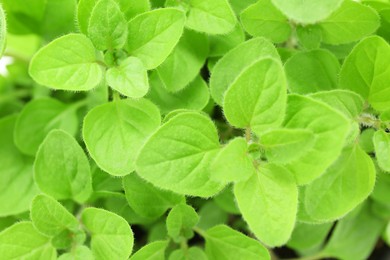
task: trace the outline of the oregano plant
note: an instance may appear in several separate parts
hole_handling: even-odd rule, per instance
[[[354,259],[378,259],[390,251],[390,0],[101,0],[0,0],[0,52],[2,69],[0,79],[0,260],[13,259],[182,260]]]

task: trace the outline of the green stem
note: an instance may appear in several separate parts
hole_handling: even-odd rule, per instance
[[[250,142],[251,140],[251,130],[249,127],[245,129],[245,138],[247,142]]]
[[[204,238],[207,236],[206,232],[198,227],[194,226],[196,227],[193,227],[193,230],[198,234]]]
[[[359,124],[360,124],[367,127],[371,127],[376,129],[380,129],[382,124],[381,120],[378,119],[373,115],[365,113],[362,113],[358,118],[358,120]]]
[[[113,91],[112,98],[113,96],[113,101],[117,101],[121,100],[120,94],[116,91]]]
[[[69,109],[75,110],[79,109],[79,108],[84,106],[87,105],[88,101],[87,99],[83,99],[83,100],[78,101],[74,103],[70,104]]]

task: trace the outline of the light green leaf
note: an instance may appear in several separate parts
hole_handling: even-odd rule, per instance
[[[74,138],[67,133],[61,130],[52,130],[47,136],[40,147],[37,153],[34,166],[34,179],[40,190],[56,199],[73,199],[79,202],[84,202],[91,195],[92,189],[92,182],[89,162],[83,150]]]
[[[247,151],[248,149],[247,141],[241,137],[237,137],[231,140],[217,155],[212,163],[210,167],[212,173],[211,178],[217,181],[224,183],[240,181],[246,180],[254,174],[255,170],[252,159]]]
[[[390,134],[382,130],[379,130],[375,132],[373,142],[374,140],[375,153],[378,163],[379,167],[385,171],[390,173]]]
[[[59,259],[57,260],[94,260],[94,258],[92,252],[88,247],[84,246],[80,245],[82,246],[78,246],[73,250],[71,250],[71,252],[63,254],[57,258]]]
[[[174,8],[163,8],[154,10],[138,15],[128,23],[128,39],[126,49],[130,55],[134,56],[140,59],[148,70],[158,67],[170,54],[178,42],[183,32],[185,17],[184,13]]]
[[[289,88],[293,93],[306,94],[326,90],[331,90],[337,88],[338,77],[340,70],[340,65],[337,58],[331,52],[321,49],[302,52],[299,52],[288,59],[285,65],[285,69]]]
[[[58,202],[52,198],[48,196],[44,195],[37,195],[33,200],[31,205],[30,214],[31,219],[35,228],[42,233],[48,236],[55,236],[67,229],[71,231],[76,231],[79,227],[79,223],[77,219],[63,206]]]
[[[315,142],[315,136],[311,130],[301,129],[276,129],[267,132],[259,137],[259,142],[265,151],[266,156],[268,161],[274,163],[278,163],[282,164],[290,162],[297,159],[309,151],[313,146]]]
[[[5,12],[4,11],[2,5],[0,5],[0,58],[3,54],[6,46],[6,39],[7,29]]]
[[[165,189],[181,194],[203,197],[209,197],[220,191],[224,186],[211,180],[209,167],[211,162],[219,150],[219,140],[216,128],[211,119],[201,113],[193,112],[183,112],[174,116],[157,130],[148,140],[142,149],[136,161],[136,170],[139,175],[156,186]]]
[[[18,214],[28,210],[32,199],[39,192],[32,177],[32,166],[33,162],[32,159],[22,154],[15,145],[13,141],[13,133],[16,120],[16,115],[0,119],[0,189],[0,216],[8,216]]]
[[[14,133],[14,141],[17,147],[24,153],[28,155],[35,155],[40,145],[49,132],[54,129],[60,129],[66,131],[72,135],[76,134],[79,128],[78,124],[79,124],[76,112],[77,107],[79,107],[80,103],[74,103],[74,105],[66,105],[55,99],[47,98],[40,99],[37,99],[30,102],[25,105],[16,122]]]
[[[229,214],[223,210],[219,208],[218,208],[217,204],[213,201],[208,201],[204,204],[203,204],[199,211],[199,217],[200,219],[198,224],[197,225],[198,228],[205,230],[207,230],[217,225],[223,224],[228,222]]]
[[[251,128],[257,134],[258,134],[270,128],[279,126],[282,122],[284,117],[287,95],[287,88],[286,80],[282,66],[279,62],[271,58],[259,60],[248,67],[239,74],[235,80],[230,86],[226,92],[223,106],[225,115],[230,124],[236,127],[243,128]]]
[[[297,222],[291,237],[287,245],[288,247],[298,251],[302,251],[307,250],[321,246],[333,225],[333,222],[328,223],[315,225],[299,222]]]
[[[231,50],[223,57],[216,64],[212,71],[210,79],[210,87],[211,95],[217,104],[222,105],[225,92],[238,76],[250,66],[257,61],[266,57],[272,57],[276,59],[280,59],[278,53],[274,45],[269,41],[264,38],[254,38],[243,43]]]
[[[371,128],[366,128],[368,129],[364,129],[359,136],[358,142],[361,148],[367,153],[374,153],[375,150],[373,141],[373,137],[376,131],[375,129]]]
[[[377,166],[377,176],[374,191],[370,194],[370,198],[376,202],[386,205],[390,206],[390,202],[388,198],[390,197],[390,174],[384,172],[379,168]]]
[[[390,80],[390,70],[387,65],[388,61],[390,58],[390,46],[385,40],[377,36],[373,36],[365,39],[356,45],[343,64],[340,75],[340,88],[351,90],[359,94],[371,104],[373,108],[379,111],[384,111],[389,109],[390,103],[389,97],[390,93],[390,88],[388,84]]]
[[[247,222],[250,229],[260,241],[271,247],[280,246],[286,243],[290,237],[295,224],[298,201],[298,190],[293,175],[284,168],[273,164],[267,164],[259,168],[256,174],[252,176],[249,180],[235,184],[234,191],[238,206],[245,221]]]
[[[91,11],[89,19],[88,30],[88,36],[91,40],[96,48],[100,50],[114,49],[118,49],[122,48],[125,44],[127,39],[127,22],[125,17],[123,13],[121,12],[120,7],[114,0],[98,0]]]
[[[335,257],[339,259],[353,259],[360,260],[367,259],[377,242],[378,238],[385,226],[387,220],[380,219],[371,213],[369,203],[365,203],[356,209],[344,218],[338,222],[327,245],[324,249],[322,255],[331,257]]]
[[[232,186],[227,186],[225,189],[216,196],[213,199],[214,202],[222,209],[227,212],[231,214],[240,214],[240,212],[236,204],[232,188]]]
[[[139,215],[146,218],[155,219],[159,217],[165,213],[168,209],[173,207],[177,204],[181,203],[185,201],[184,196],[173,193],[169,191],[161,190],[146,182],[134,173],[126,176],[123,180],[123,186],[126,196],[126,198],[131,208]]]
[[[159,76],[155,71],[150,74],[150,81],[151,89],[147,97],[158,106],[162,114],[167,114],[174,110],[181,109],[198,110],[202,110],[208,104],[210,97],[209,90],[206,82],[199,75],[187,86],[183,90],[176,92],[172,93],[167,90],[164,85]]]
[[[85,232],[81,229],[76,230],[75,228],[73,231],[65,228],[51,239],[51,244],[56,248],[62,250],[71,248],[80,245],[84,244],[85,240],[86,240],[86,236]]]
[[[240,18],[243,26],[246,32],[253,36],[262,36],[267,38],[276,43],[280,43],[286,41],[289,37],[292,31],[289,23],[287,19],[271,2],[271,0],[259,0],[258,2],[250,6],[241,13]]]
[[[165,250],[168,244],[168,241],[157,241],[150,243],[140,249],[134,254],[130,257],[130,260],[165,260]]]
[[[0,234],[0,254],[2,259],[43,259],[52,260],[56,259],[57,253],[54,247],[50,243],[50,238],[43,235],[36,231],[33,226],[31,222],[19,222],[4,230]]]
[[[336,45],[348,43],[360,40],[364,37],[369,35],[376,31],[379,26],[379,17],[375,10],[358,2],[351,0],[344,0],[339,8],[319,24],[322,30],[322,40],[324,43]],[[304,7],[312,14],[312,10],[305,5]],[[315,1],[323,3],[331,3],[331,1]],[[340,0],[332,0],[336,1],[340,2]]]
[[[156,70],[165,88],[171,92],[176,92],[186,87],[198,75],[200,70],[204,64],[207,57],[209,48],[207,36],[203,34],[188,30],[185,30],[176,47],[170,55]]]
[[[169,257],[169,260],[208,260],[208,259],[204,251],[198,247],[191,247],[186,250],[180,249],[173,251]]]
[[[226,0],[215,0],[211,1],[207,0],[190,0],[190,8],[188,14],[186,25],[188,28],[208,34],[224,34],[228,33],[233,30],[237,22],[235,15],[228,1]]]
[[[128,259],[132,251],[134,242],[133,232],[125,219],[111,212],[102,209],[94,208],[86,208],[82,214],[82,221],[85,226],[91,233],[91,246],[92,252],[96,260],[117,259],[117,260]]]
[[[134,171],[134,161],[139,151],[150,134],[156,130],[160,124],[160,115],[157,107],[152,103],[145,99],[134,100],[126,99],[104,104],[93,109],[87,114],[84,120],[83,133],[83,138],[90,154],[100,168],[112,175],[119,176],[124,176]]]
[[[307,213],[313,218],[319,221],[331,221],[336,220],[342,217],[366,199],[372,191],[374,187],[376,175],[375,167],[371,158],[357,145],[345,148],[339,158],[332,166],[327,169],[325,173],[306,187],[304,202]]]
[[[172,208],[172,209],[169,213],[166,220],[168,235],[176,241],[178,242],[182,239],[188,239],[192,238],[194,234],[192,228],[199,222],[199,217],[196,212],[192,207],[185,204],[179,204]]]
[[[108,69],[106,75],[106,80],[108,85],[115,90],[124,95],[133,98],[140,98],[146,95],[149,89],[149,85],[147,71],[143,64],[141,60],[135,57],[128,57],[119,64],[119,66]]]
[[[286,128],[295,129],[304,129],[311,130],[315,135],[315,142],[312,149],[296,160],[285,166],[294,174],[299,185],[303,185],[309,183],[318,177],[337,159],[340,154],[347,136],[350,130],[350,124],[347,119],[340,113],[324,103],[320,102],[308,97],[294,95],[290,95],[288,100],[287,111],[284,125]]]
[[[298,23],[309,24],[315,23],[322,20],[326,18],[338,8],[344,0],[329,0],[325,1],[319,0],[291,0],[287,1],[283,0],[272,0],[273,4],[292,20]]]
[[[95,49],[91,41],[85,36],[81,34],[68,34],[57,39],[45,46],[36,53],[30,62],[29,71],[30,76],[39,84],[55,89],[63,90],[86,91],[96,87],[102,79],[103,73],[101,66],[96,61]]]
[[[322,32],[320,26],[317,24],[313,25],[301,26],[297,25],[296,30],[297,37],[301,46],[308,50],[316,49],[320,48],[320,46],[322,39]]]
[[[209,259],[219,259],[223,260],[236,259],[259,260],[257,259],[267,260],[271,259],[268,251],[262,244],[255,240],[246,236],[243,234],[225,225],[218,225],[206,231],[205,235],[206,243],[206,254]]]
[[[209,57],[219,57],[224,55],[229,51],[238,45],[244,42],[245,40],[245,32],[244,32],[240,23],[237,23],[234,29],[230,33],[221,35],[209,35]]]

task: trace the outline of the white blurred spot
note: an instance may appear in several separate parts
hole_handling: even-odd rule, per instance
[[[0,75],[7,76],[8,74],[7,65],[12,64],[14,60],[12,57],[7,56],[3,56],[0,60]]]

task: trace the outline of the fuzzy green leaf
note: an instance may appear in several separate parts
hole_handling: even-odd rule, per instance
[[[243,43],[231,50],[222,58],[218,62],[213,69],[210,80],[210,87],[211,95],[217,104],[222,105],[225,92],[238,76],[250,66],[257,61],[266,57],[271,57],[279,60],[279,55],[276,49],[272,43],[264,38],[254,38]]]
[[[156,241],[151,243],[150,243],[138,250],[135,254],[130,257],[130,260],[165,260],[165,250],[169,242],[165,241]]]
[[[294,174],[299,185],[303,185],[309,183],[318,177],[337,159],[340,154],[347,136],[350,130],[350,124],[347,119],[340,113],[324,103],[320,102],[308,97],[293,95],[289,95],[287,110],[284,126],[287,128],[294,129],[304,129],[311,130],[315,136],[315,142],[312,149],[299,158],[286,165],[287,168]]]
[[[87,91],[97,86],[102,79],[103,73],[102,69],[96,61],[95,49],[91,41],[85,36],[81,34],[68,34],[57,39],[51,42],[38,51],[31,60],[29,68],[29,74],[37,83],[54,89],[80,91]]]
[[[108,103],[94,108],[87,115],[84,120],[83,135],[88,151],[99,167],[110,174],[117,176],[124,176],[134,171],[134,162],[138,152],[150,134],[156,130],[160,124],[160,115],[157,107],[149,101],[144,99],[136,100],[127,99]]]
[[[340,70],[340,65],[337,58],[331,52],[321,49],[303,52],[299,52],[288,59],[285,65],[285,69],[289,88],[293,93],[306,94],[326,90],[331,90],[337,88],[338,78]]]
[[[244,138],[238,137],[231,140],[217,155],[211,165],[211,177],[217,181],[224,183],[247,180],[250,177],[255,173],[255,169],[253,165],[253,161],[247,152],[248,148],[247,142]]]
[[[148,140],[142,149],[136,161],[136,168],[137,172],[140,176],[158,187],[182,194],[204,197],[209,197],[220,191],[224,187],[220,184],[211,180],[209,167],[211,162],[220,149],[219,141],[217,131],[211,119],[204,115],[196,112],[183,112],[174,116],[157,130]]]
[[[168,209],[173,207],[177,204],[184,202],[185,200],[183,196],[173,193],[169,191],[161,190],[146,182],[135,174],[131,174],[126,176],[123,180],[123,186],[126,196],[126,198],[131,208],[139,215],[146,218],[155,219],[159,217],[165,213]]]
[[[283,0],[272,0],[273,4],[292,20],[296,22],[306,24],[310,24],[315,23],[322,20],[326,18],[337,9],[341,4],[344,0],[329,0],[325,1],[319,0],[291,0],[287,1]]]
[[[2,259],[43,259],[52,260],[57,259],[57,253],[55,249],[50,242],[50,238],[43,235],[36,231],[31,222],[19,222],[4,230],[0,234],[0,254]]]
[[[376,157],[380,168],[387,172],[390,172],[390,134],[382,130],[379,130],[375,132],[373,142],[374,142],[375,152]]]
[[[287,19],[271,2],[271,0],[261,0],[256,3],[250,6],[242,12],[240,16],[242,24],[244,28],[250,35],[255,36],[262,36],[267,38],[276,43],[280,43],[286,41],[289,37],[292,31],[289,23]]]
[[[344,0],[339,8],[319,24],[322,30],[322,40],[324,43],[336,45],[357,41],[375,32],[379,25],[379,17],[375,10],[358,2],[351,0]],[[331,1],[323,1],[319,0],[318,2],[325,3],[331,3]],[[306,6],[304,6],[310,13],[313,11]],[[339,0],[333,0],[339,2]]]
[[[71,252],[63,254],[60,256],[59,256],[58,260],[94,260],[94,258],[92,252],[88,247],[84,246],[78,246],[73,250],[71,250]]]
[[[379,111],[384,111],[388,109],[390,105],[389,94],[390,96],[390,87],[388,83],[390,80],[390,70],[387,64],[390,57],[390,46],[385,40],[377,36],[373,36],[365,39],[356,45],[343,64],[340,75],[340,88],[351,90],[359,94],[371,104],[373,108]]]
[[[209,259],[222,259],[220,260],[239,259],[256,260],[260,259],[265,260],[269,260],[270,256],[268,251],[262,244],[255,240],[246,236],[243,234],[225,225],[219,225],[210,229],[205,233],[206,245],[206,254]]]
[[[186,250],[180,249],[173,251],[169,257],[169,260],[208,260],[208,259],[205,253],[201,248],[197,247],[191,247]]]
[[[185,21],[185,16],[183,12],[173,8],[165,8],[163,9],[158,9],[143,13],[137,16],[128,23],[128,39],[126,49],[130,55],[134,56],[140,59],[148,70],[158,67],[169,55],[173,50],[182,35]]]
[[[115,90],[124,95],[133,98],[140,98],[146,95],[149,89],[149,85],[147,71],[143,64],[141,60],[135,57],[129,57],[121,62],[119,66],[111,68],[107,70],[106,79],[108,85]]]
[[[127,39],[127,22],[123,13],[121,12],[120,7],[114,0],[99,0],[94,6],[92,10],[89,19],[88,30],[88,36],[91,40],[96,48],[100,50],[114,49],[118,49],[122,48],[125,44]]]
[[[238,22],[237,24],[234,29],[234,30],[227,34],[219,35],[209,35],[209,57],[219,57],[224,55],[229,51],[238,45],[244,42],[245,40],[245,33],[242,28],[242,27]]]
[[[40,147],[37,153],[34,166],[34,175],[35,181],[40,190],[56,199],[73,199],[79,202],[84,202],[91,195],[92,189],[92,182],[89,162],[83,150],[74,138],[67,133],[61,130],[52,130],[47,136]]]
[[[279,126],[282,122],[284,117],[287,95],[287,88],[286,80],[282,66],[279,62],[271,58],[266,58],[256,62],[242,71],[228,89],[225,94],[223,107],[225,115],[230,124],[236,127],[243,128],[251,128],[257,134],[258,134],[270,128]]]
[[[300,157],[310,150],[313,146],[315,142],[315,136],[311,130],[301,129],[276,129],[267,132],[260,136],[260,140],[259,142],[265,151],[266,156],[268,161],[274,163],[278,163],[282,164],[290,162]]]
[[[7,29],[5,12],[4,11],[2,5],[0,5],[0,58],[3,54],[6,46],[6,39]]]
[[[215,0],[211,1],[207,0],[190,0],[190,8],[188,14],[186,25],[189,28],[193,30],[203,32],[207,34],[224,34],[228,33],[233,30],[237,22],[236,18],[233,11],[230,6],[229,1],[225,0]]]
[[[78,104],[68,106],[55,99],[47,98],[40,99],[37,99],[30,102],[25,105],[16,122],[14,133],[14,140],[17,147],[24,153],[30,155],[35,155],[39,147],[49,132],[54,129],[61,129],[73,135],[77,133],[79,126],[78,118],[75,112]]]
[[[82,214],[82,221],[85,226],[91,233],[91,244],[92,252],[96,260],[115,259],[121,260],[124,259],[128,259],[132,251],[134,242],[133,232],[125,219],[111,212],[102,209],[94,208],[86,208]]]
[[[357,144],[351,147],[345,148],[339,158],[332,166],[327,169],[325,173],[306,187],[304,202],[306,208],[306,212],[313,218],[319,221],[332,221],[341,218],[358,205],[365,200],[372,191],[374,187],[376,175],[375,167],[372,160]]]
[[[234,191],[238,206],[245,221],[247,222],[250,229],[256,236],[261,241],[269,246],[280,246],[286,243],[290,237],[295,224],[298,201],[298,190],[293,175],[284,168],[272,164],[268,164],[259,168],[256,174],[252,176],[249,180],[235,184]]]
[[[185,204],[179,204],[174,207],[169,213],[166,220],[168,235],[176,241],[180,241],[182,238],[187,239],[192,238],[194,234],[192,228],[199,222],[199,217],[196,212],[192,207]]]

